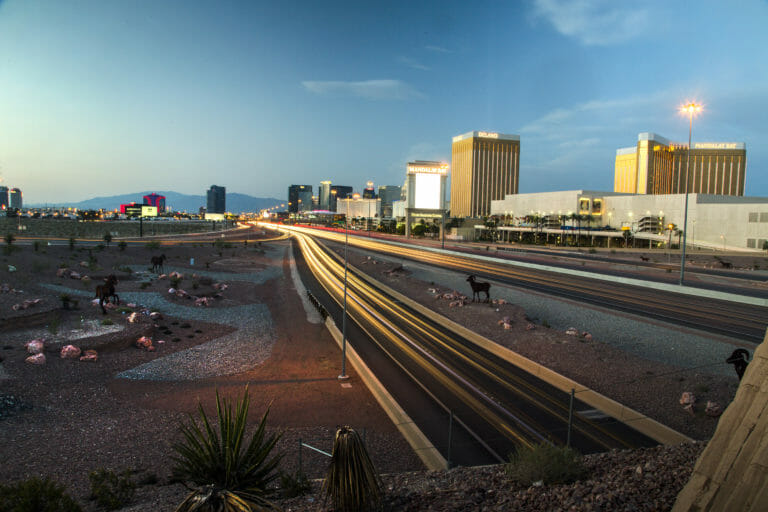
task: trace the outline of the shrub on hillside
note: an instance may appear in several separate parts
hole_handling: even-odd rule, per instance
[[[7,511],[64,512],[81,512],[81,508],[70,496],[65,493],[64,487],[48,479],[33,478],[9,485],[0,484],[0,510]]]
[[[542,443],[530,449],[522,448],[510,456],[510,461],[506,467],[506,473],[514,481],[527,486],[540,481],[547,485],[554,484],[568,484],[580,479],[586,474],[581,455],[570,447],[558,446]]]

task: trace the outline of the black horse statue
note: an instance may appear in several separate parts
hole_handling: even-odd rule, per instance
[[[163,253],[159,256],[154,256],[151,258],[152,270],[155,273],[164,271],[164,262],[166,257]]]
[[[726,359],[726,363],[733,365],[736,372],[739,380],[741,380],[749,363],[749,353],[746,349],[740,348],[734,350],[730,357]]]
[[[102,310],[103,314],[107,313],[103,302],[108,302],[111,297],[113,303],[119,303],[119,298],[117,294],[115,288],[118,281],[115,275],[111,274],[104,279],[104,284],[97,285],[95,291],[95,298],[99,298],[99,304]]]
[[[486,294],[486,298],[485,302],[489,302],[490,300],[489,290],[491,285],[487,282],[480,282],[476,281],[476,277],[474,275],[470,275],[467,279],[471,286],[473,293],[473,301],[474,303],[476,298],[479,303],[480,299],[480,293],[483,292]]]

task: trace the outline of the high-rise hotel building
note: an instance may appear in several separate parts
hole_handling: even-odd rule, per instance
[[[743,196],[745,188],[746,160],[746,145],[742,142],[713,142],[693,143],[690,153],[691,161],[688,170],[688,144],[672,142],[654,133],[639,133],[637,146],[618,149],[616,153],[614,192],[644,194],[680,194],[686,192],[686,176],[688,177],[687,192],[705,194]]]
[[[490,214],[491,200],[503,199],[508,194],[517,194],[519,187],[519,167],[520,139],[519,135],[509,135],[492,132],[475,131],[453,137],[450,205],[451,217],[482,217]]]

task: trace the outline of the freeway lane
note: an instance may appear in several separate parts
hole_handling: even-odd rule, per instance
[[[568,395],[495,356],[480,349],[461,336],[393,301],[384,288],[354,271],[348,274],[347,290],[349,315],[402,370],[438,402],[453,412],[455,421],[473,434],[475,438],[498,463],[518,446],[530,446],[542,442],[566,443],[569,408]],[[577,414],[574,419],[571,443],[582,452],[587,453],[615,448],[646,446],[656,443],[623,424],[610,419],[596,420],[587,415]],[[343,263],[307,236],[296,232],[296,237],[306,261],[328,292],[340,303],[343,291]],[[584,411],[590,408],[577,401],[575,410]]]
[[[521,287],[577,301],[648,317],[683,326],[757,343],[762,342],[768,322],[768,307],[740,303],[655,289],[537,269],[524,264],[513,265],[506,262],[494,262],[446,252],[440,252],[389,244],[374,240],[350,237],[349,244],[357,248],[396,256],[402,258],[462,272],[475,274],[502,285]],[[304,230],[313,235],[339,243],[344,243],[344,236],[337,233],[314,230]]]

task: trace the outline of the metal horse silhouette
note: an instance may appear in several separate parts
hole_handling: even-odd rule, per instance
[[[164,261],[166,257],[163,253],[159,256],[153,256],[151,259],[152,268],[153,272],[164,271]]]
[[[731,355],[725,362],[733,365],[739,379],[741,380],[749,363],[749,359],[750,355],[746,349],[740,348],[733,351]]]
[[[97,285],[95,289],[95,298],[99,298],[99,304],[102,310],[103,314],[107,313],[103,302],[108,302],[111,297],[113,303],[119,303],[119,299],[115,288],[118,281],[115,275],[111,274],[104,279],[104,284]]]
[[[480,299],[480,293],[483,292],[486,294],[486,298],[485,302],[489,302],[490,300],[489,290],[491,285],[487,282],[480,282],[476,281],[476,277],[474,275],[470,275],[467,279],[471,286],[473,293],[473,303],[476,298],[479,303]]]

